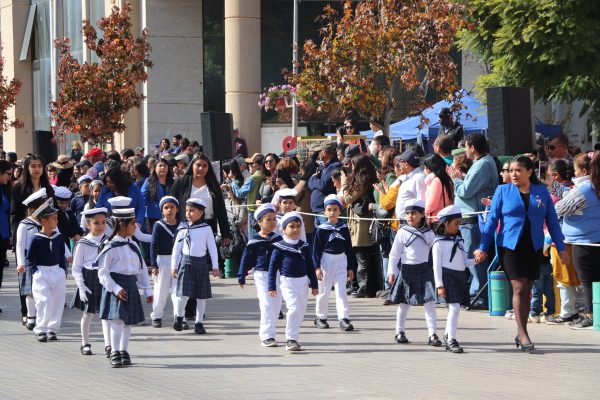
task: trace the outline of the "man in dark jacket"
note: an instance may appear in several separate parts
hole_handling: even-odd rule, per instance
[[[341,168],[341,163],[337,157],[336,144],[332,142],[322,146],[319,157],[323,164],[313,176],[309,178],[308,185],[309,189],[312,190],[311,197],[311,208],[313,213],[321,214],[324,210],[323,202],[325,197],[330,194],[335,194],[336,190],[331,179],[331,175],[334,170]],[[327,220],[324,216],[317,216],[315,220],[316,227]]]
[[[458,143],[464,138],[464,131],[463,126],[459,123],[453,121],[452,114],[450,108],[445,107],[440,110],[439,117],[440,124],[441,126],[438,133],[438,137],[443,135],[447,135],[451,137],[453,141],[453,149],[456,149],[458,147]]]

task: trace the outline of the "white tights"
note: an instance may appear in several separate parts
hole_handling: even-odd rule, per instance
[[[446,324],[445,334],[448,336],[448,340],[456,339],[457,326],[458,318],[460,310],[460,303],[448,303],[449,310],[447,319]]]
[[[122,319],[118,319],[116,320],[112,320],[110,324],[111,339],[112,347],[112,351],[128,351],[128,346],[130,338],[131,332],[131,325],[126,325]]]
[[[437,325],[435,303],[432,301],[424,304],[426,322],[428,330],[430,336],[436,333]],[[401,303],[398,308],[397,313],[397,319],[396,334],[401,332],[405,332],[406,320],[408,312],[411,307],[410,305]]]
[[[176,309],[176,316],[181,317],[185,317],[185,309],[187,302],[189,298],[188,296],[183,296],[179,297],[174,297],[174,305]],[[206,299],[197,299],[196,313],[196,317],[195,322],[198,323],[203,323],[204,316],[206,307]]]
[[[36,317],[37,312],[36,309],[35,301],[32,295],[28,295],[27,297],[26,295],[26,304],[28,320],[27,322],[29,323],[33,323],[34,321],[33,319],[28,317]]]

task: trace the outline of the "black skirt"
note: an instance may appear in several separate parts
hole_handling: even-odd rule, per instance
[[[82,268],[82,274],[84,279],[84,283],[91,291],[91,293],[86,293],[88,300],[85,302],[81,301],[78,288],[72,300],[70,306],[72,308],[77,308],[87,313],[98,313],[100,309],[100,303],[102,292],[102,287],[99,281],[97,269],[92,269]]]
[[[467,283],[467,271],[460,271],[446,268],[442,268],[442,276],[444,288],[446,292],[446,296],[445,300],[447,304],[458,303],[465,306],[469,304],[469,295]]]
[[[184,255],[179,266],[177,277],[176,295],[180,297],[184,296],[196,299],[204,299],[211,298],[212,294],[209,274],[206,259],[206,257],[199,257]]]
[[[524,278],[530,281],[534,281],[539,279],[542,259],[542,249],[536,251],[533,247],[531,235],[528,229],[528,220],[526,220],[522,234],[514,250],[502,247],[498,248],[500,262],[504,269],[506,275],[509,280]]]
[[[429,263],[424,263],[413,265],[399,265],[399,273],[390,292],[389,299],[394,303],[399,303],[413,305],[421,305],[435,300],[436,298],[433,269]]]
[[[126,301],[122,301],[113,293],[107,291],[104,287],[102,290],[100,308],[100,319],[113,320],[119,319],[123,320],[126,325],[135,325],[145,320],[143,308],[140,295],[137,286],[137,277],[134,275],[126,275],[115,273],[111,273],[111,278],[120,286],[124,289],[128,296]]]

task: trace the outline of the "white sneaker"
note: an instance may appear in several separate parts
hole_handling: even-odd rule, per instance
[[[528,322],[531,323],[540,323],[540,316],[538,315],[530,315],[528,319]]]
[[[548,323],[553,324],[551,323],[556,323],[557,321],[554,315],[549,315],[543,314],[540,320],[540,321],[544,323]]]
[[[510,320],[514,320],[515,318],[513,310],[507,310],[505,314],[505,318]]]

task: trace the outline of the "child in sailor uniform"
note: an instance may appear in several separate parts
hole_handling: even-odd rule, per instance
[[[56,230],[58,224],[57,209],[53,208],[52,199],[49,199],[31,215],[37,217],[42,227],[40,232],[35,233],[26,257],[28,270],[31,274],[32,280],[32,291],[37,311],[37,319],[34,331],[39,342],[46,342],[50,340],[57,340],[56,332],[60,329],[66,294],[66,248],[64,236]]]
[[[152,240],[150,246],[150,257],[154,287],[154,295],[153,310],[151,314],[152,323],[153,327],[158,328],[162,327],[162,320],[168,297],[171,295],[173,305],[175,305],[176,297],[175,293],[171,293],[174,285],[170,271],[172,254],[178,225],[176,217],[179,211],[179,203],[177,199],[171,196],[164,196],[160,201],[159,205],[163,218],[154,224],[152,232]]]
[[[424,305],[425,315],[429,336],[428,345],[437,347],[442,345],[436,333],[437,326],[435,304],[436,296],[434,286],[434,275],[430,261],[429,263],[431,247],[436,236],[425,223],[425,206],[423,200],[408,200],[405,204],[405,215],[407,223],[399,228],[393,243],[389,258],[388,273],[388,280],[392,288],[389,299],[395,303],[399,303],[396,325],[396,341],[403,344],[409,342],[405,332],[407,314],[412,305]]]
[[[315,229],[312,253],[312,259],[316,269],[316,275],[319,282],[319,293],[316,299],[316,317],[313,323],[322,330],[330,327],[327,321],[328,311],[328,301],[331,288],[335,286],[337,316],[342,331],[352,331],[354,328],[349,319],[348,297],[346,291],[346,281],[351,282],[354,277],[353,270],[356,265],[356,259],[353,250],[349,230],[346,224],[339,222],[339,216],[343,207],[337,195],[333,194],[327,196],[324,201],[324,213],[328,219],[326,223],[320,225]]]
[[[283,235],[283,228],[281,225],[281,221],[284,215],[287,213],[295,211],[296,208],[295,199],[297,195],[297,190],[289,188],[285,188],[277,191],[272,202],[276,202],[276,207],[278,207],[277,218],[278,223],[277,228],[277,234],[281,236]],[[300,238],[303,242],[307,242],[305,229],[302,223]]]
[[[468,305],[469,297],[467,282],[466,268],[475,264],[474,259],[469,259],[459,232],[459,228],[461,221],[461,208],[455,205],[442,209],[438,215],[439,225],[436,238],[433,244],[432,251],[433,266],[436,288],[439,296],[445,298],[449,309],[446,325],[445,333],[446,351],[462,354],[463,350],[456,339],[457,323],[461,305]]]
[[[104,233],[108,211],[105,207],[96,209],[89,209],[82,212],[82,217],[86,220],[89,233],[80,239],[75,246],[72,269],[72,274],[78,288],[72,301],[71,307],[80,309],[83,313],[81,320],[81,327],[82,343],[80,349],[81,355],[92,355],[90,336],[90,327],[94,314],[99,313],[102,288],[98,275],[98,265],[94,263],[100,252],[100,248],[108,238]],[[109,357],[111,352],[110,339],[110,321],[101,319],[105,346],[105,352]]]
[[[100,311],[101,319],[110,321],[111,345],[110,363],[113,368],[132,365],[128,349],[132,326],[144,321],[144,312],[138,287],[144,291],[147,303],[152,303],[153,299],[152,290],[146,264],[143,260],[140,249],[132,239],[136,226],[134,209],[115,207],[117,203],[113,203],[111,213],[114,220],[115,229],[109,241],[98,256],[97,260],[99,281],[103,287],[101,296]]]
[[[300,351],[300,346],[298,342],[299,336],[299,329],[306,312],[308,297],[308,286],[312,289],[313,296],[318,295],[318,283],[309,250],[309,245],[300,239],[302,220],[301,216],[295,212],[291,212],[284,215],[280,222],[283,232],[283,240],[273,244],[274,248],[269,263],[269,278],[268,283],[269,295],[274,298],[278,296],[277,279],[278,271],[280,275],[280,285],[281,294],[286,303],[288,311],[286,319],[286,351]]]
[[[276,297],[270,297],[268,292],[268,272],[270,259],[273,248],[272,244],[283,239],[274,232],[277,226],[276,209],[271,203],[260,205],[253,214],[261,229],[255,237],[249,240],[241,258],[238,280],[240,287],[244,289],[246,275],[249,270],[253,268],[253,277],[256,288],[261,316],[259,334],[262,346],[273,347],[277,346],[276,336],[277,322],[282,303],[281,292],[277,290]],[[279,289],[278,276],[275,283],[277,289]]]
[[[206,334],[203,322],[207,299],[212,297],[211,285],[207,267],[206,256],[208,251],[212,265],[212,273],[214,277],[219,277],[218,256],[212,228],[204,222],[204,210],[207,204],[200,198],[191,198],[186,201],[186,214],[187,222],[180,225],[175,241],[171,263],[171,275],[177,279],[176,290],[176,318],[173,329],[180,332],[183,328],[183,322],[187,300],[191,297],[197,299],[196,307],[195,334]]]

